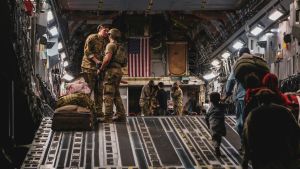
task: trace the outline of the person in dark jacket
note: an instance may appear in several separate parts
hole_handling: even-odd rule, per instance
[[[158,114],[161,115],[166,115],[167,111],[167,93],[164,89],[164,84],[163,82],[159,82],[158,84],[158,88],[159,88],[157,92],[156,98],[158,102],[159,107],[158,110]]]
[[[244,99],[245,95],[245,89],[241,82],[238,80],[234,72],[234,70],[232,70],[227,80],[225,88],[225,96],[222,100],[224,101],[233,94],[234,87],[236,86],[236,91],[234,96],[235,98],[235,104],[236,124],[236,130],[238,133],[240,137],[241,145],[244,145],[243,144],[243,138],[242,134],[243,130],[243,120],[245,105]],[[249,48],[245,47],[239,50],[238,56],[241,57],[245,54],[250,54],[250,52]],[[239,148],[240,153],[244,152],[243,151],[242,146]]]
[[[291,111],[282,105],[274,104],[271,98],[273,95],[277,95],[273,91],[269,90],[262,90],[257,93],[260,98],[262,105],[252,110],[249,114],[245,122],[244,129],[245,153],[244,158],[243,169],[248,169],[248,159],[252,162],[253,169],[299,169],[299,151],[300,129],[295,119],[290,112]]]
[[[221,155],[220,151],[220,147],[222,136],[225,136],[226,134],[225,121],[225,107],[224,105],[220,103],[220,94],[216,92],[212,92],[210,95],[210,99],[211,105],[207,113],[205,118],[206,122],[207,125],[210,130],[212,138],[214,149],[215,147],[215,155],[218,157],[222,156]]]
[[[245,121],[246,118],[250,111],[254,108],[258,107],[260,103],[259,104],[259,100],[255,97],[255,93],[256,93],[260,90],[265,88],[263,87],[262,86],[259,77],[253,72],[245,76],[245,84],[246,92],[244,100],[245,101],[245,105],[243,117],[243,121]]]

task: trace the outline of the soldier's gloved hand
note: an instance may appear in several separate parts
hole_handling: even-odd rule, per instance
[[[102,63],[100,60],[97,64],[96,62],[96,68],[99,69],[101,67]]]
[[[101,66],[101,64],[96,64],[96,69],[99,69]]]

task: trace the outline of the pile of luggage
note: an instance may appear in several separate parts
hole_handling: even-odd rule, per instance
[[[55,111],[52,122],[52,130],[60,131],[63,130],[90,130],[94,129],[96,122],[94,101],[90,98],[90,90],[87,85],[83,80],[84,79],[80,79],[72,83],[67,84],[66,91],[65,95],[60,97],[57,102]]]

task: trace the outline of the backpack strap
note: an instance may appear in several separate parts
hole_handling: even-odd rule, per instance
[[[122,66],[117,62],[116,61],[116,56],[120,45],[118,43],[114,45],[116,45],[116,48],[112,55],[112,58],[111,62],[110,62],[108,67],[111,68],[121,68]]]

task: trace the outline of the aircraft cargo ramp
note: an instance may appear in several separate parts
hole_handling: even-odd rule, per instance
[[[234,130],[235,121],[233,116],[226,116],[227,137],[222,140],[221,151],[222,156],[218,158],[214,155],[214,151],[209,132],[205,124],[203,116],[191,116],[177,117],[173,116],[157,117],[151,117],[128,117],[126,123],[100,123],[94,131],[68,131],[60,132],[51,130],[51,124],[52,122],[50,118],[44,118],[35,136],[32,146],[28,152],[22,166],[23,169],[40,168],[44,169],[57,168],[82,168],[86,169],[115,168],[127,169],[150,168],[161,168],[176,169],[181,168],[226,169],[232,169],[239,168],[241,158],[237,150],[239,146],[239,139],[237,134]]]

